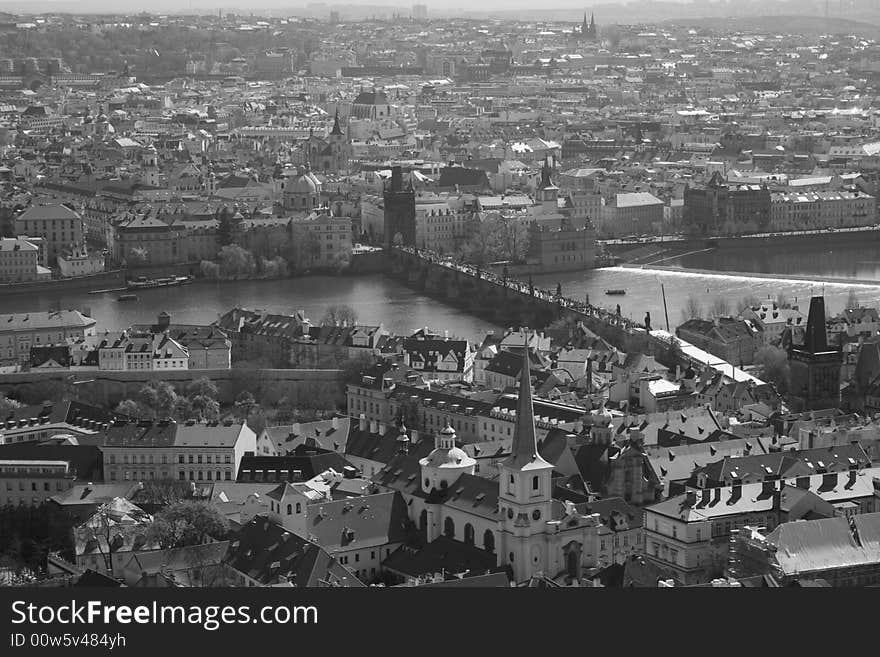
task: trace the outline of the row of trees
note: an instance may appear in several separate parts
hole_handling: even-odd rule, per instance
[[[131,418],[142,419],[171,418],[180,421],[192,419],[201,420],[215,420],[220,418],[220,406],[217,400],[218,394],[217,386],[206,376],[192,381],[186,386],[184,394],[179,394],[171,383],[163,381],[152,381],[142,386],[134,399],[125,399],[117,405],[114,412]]]
[[[231,244],[222,247],[215,261],[203,260],[200,264],[201,275],[206,278],[218,280],[223,280],[258,277],[279,278],[288,276],[290,272],[287,260],[280,255],[270,259],[263,257],[256,258],[251,252],[236,244]]]

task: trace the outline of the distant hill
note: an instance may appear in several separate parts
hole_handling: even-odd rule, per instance
[[[772,16],[738,17],[720,18],[716,17],[685,19],[670,19],[663,22],[688,27],[716,30],[720,32],[735,31],[788,34],[818,35],[825,34],[840,34],[853,35],[865,38],[880,38],[880,25],[869,22],[838,18],[827,18],[819,16],[772,15]]]

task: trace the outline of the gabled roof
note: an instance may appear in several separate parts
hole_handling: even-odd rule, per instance
[[[406,539],[409,522],[406,503],[400,493],[395,491],[351,498],[331,502],[317,503],[308,508],[308,531],[314,541],[332,553],[347,550],[377,547],[402,542]]]
[[[264,516],[258,515],[231,537],[229,550],[224,561],[230,566],[266,586],[288,585],[300,588],[330,586],[359,587],[364,585],[349,570],[340,564],[325,550],[316,544],[287,531]]]

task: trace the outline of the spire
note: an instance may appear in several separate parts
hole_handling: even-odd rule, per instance
[[[825,317],[824,298],[820,296],[816,296],[811,299],[807,323],[805,331],[803,346],[804,350],[814,354],[822,352],[829,351],[827,340]]]
[[[339,117],[338,106],[336,109],[333,128],[330,134],[340,136],[342,135],[342,133],[339,122]]]
[[[524,360],[520,380],[519,395],[516,420],[510,456],[504,462],[504,466],[520,470],[529,465],[553,467],[538,455],[530,373],[530,365],[529,334],[526,330],[523,355]]]
[[[542,167],[541,178],[541,189],[553,188],[553,185],[550,176],[550,169],[549,165],[548,158],[545,158],[544,163]]]

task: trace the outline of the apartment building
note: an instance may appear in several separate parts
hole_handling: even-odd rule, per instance
[[[78,439],[92,439],[108,427],[112,419],[111,414],[100,408],[72,401],[63,402],[46,402],[40,405],[21,406],[12,410],[7,417],[0,416],[0,445],[6,445],[46,440],[57,435],[68,435]]]
[[[683,584],[703,583],[722,573],[728,561],[732,532],[747,526],[763,527],[771,531],[780,524],[806,517],[834,517],[876,512],[880,505],[880,469],[871,468],[752,483],[737,482],[730,486],[699,489],[688,488],[685,493],[645,508],[645,545],[647,558],[671,573]]]
[[[15,219],[16,234],[44,238],[46,254],[50,266],[55,266],[58,255],[75,250],[83,250],[85,246],[86,227],[84,219],[78,212],[63,204],[33,205]]]
[[[776,231],[786,231],[864,226],[873,225],[876,220],[876,199],[872,196],[859,191],[793,191],[787,192],[771,193],[770,222],[770,229]]]
[[[352,251],[352,222],[350,217],[335,217],[328,213],[319,213],[300,218],[293,218],[289,223],[290,243],[302,262],[295,263],[305,268],[334,269],[347,265],[350,260]]]
[[[24,236],[10,238],[0,238],[0,284],[7,283],[14,283],[50,279],[51,271],[44,266],[44,257],[43,240],[39,238],[31,238]]]
[[[234,481],[242,458],[248,452],[256,453],[256,435],[247,425],[230,421],[195,422],[191,420],[179,424],[172,420],[130,422],[125,420],[117,420],[107,430],[103,446],[105,478],[109,481],[179,480],[184,481]]]
[[[54,495],[72,487],[75,477],[70,462],[63,460],[32,460],[0,459],[0,502],[9,505],[25,505],[38,506]]]
[[[8,365],[27,362],[30,357],[31,346],[60,343],[70,339],[79,339],[95,334],[96,320],[76,310],[54,310],[7,314],[0,314],[0,365]]]

